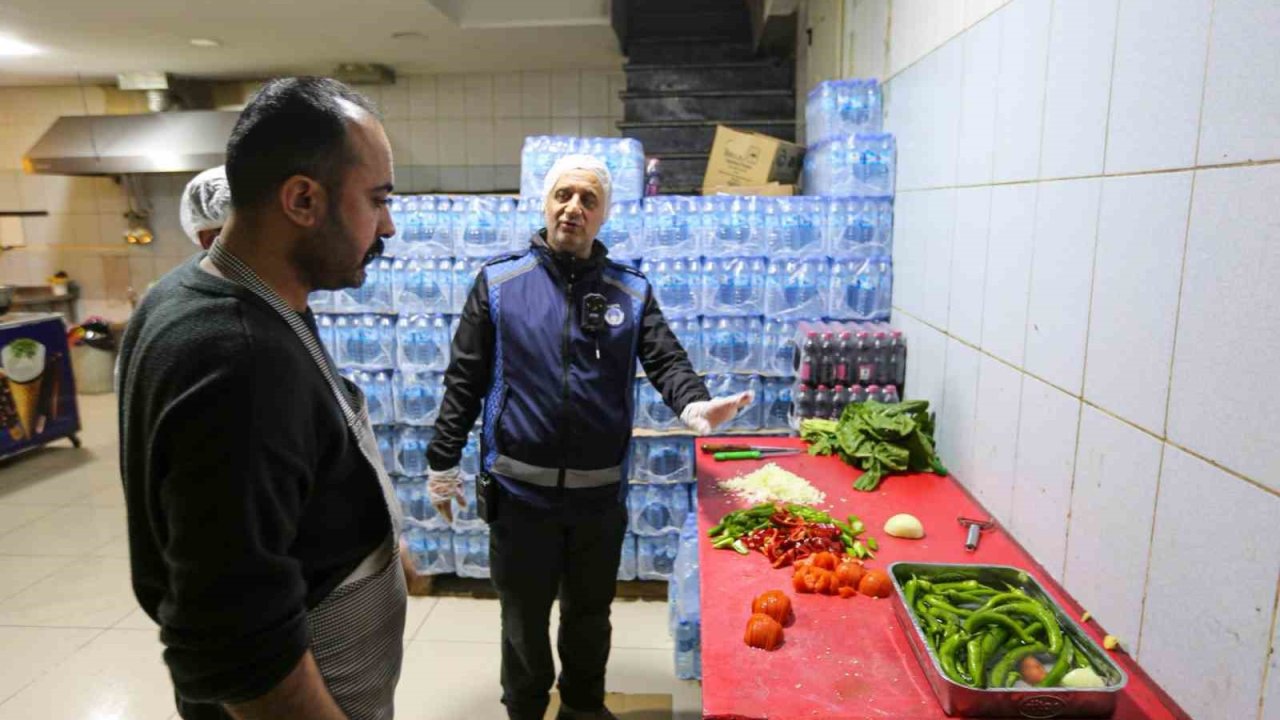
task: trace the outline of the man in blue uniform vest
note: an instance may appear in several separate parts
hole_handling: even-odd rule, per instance
[[[637,359],[666,402],[694,432],[707,433],[752,401],[749,392],[713,400],[663,317],[647,279],[632,266],[610,261],[606,247],[595,239],[608,214],[611,186],[609,170],[594,156],[562,157],[548,174],[544,186],[546,228],[533,235],[529,249],[487,262],[471,289],[453,344],[436,434],[428,450],[430,499],[447,515],[451,497],[461,497],[459,463],[467,435],[482,410],[480,501],[491,530],[491,572],[502,606],[502,699],[512,720],[542,719],[555,678],[548,621],[553,601],[560,599],[561,718],[613,718],[604,706],[605,672],[610,646],[610,610],[626,524],[625,462],[631,437]]]

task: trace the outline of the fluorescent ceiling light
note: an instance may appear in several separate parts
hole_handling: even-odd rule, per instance
[[[188,42],[195,47],[208,48],[217,48],[222,46],[221,42],[215,39],[207,38],[193,38]]]
[[[28,56],[38,54],[41,50],[34,46],[10,37],[4,36],[0,36],[0,56]]]

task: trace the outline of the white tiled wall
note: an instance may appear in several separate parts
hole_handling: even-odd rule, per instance
[[[155,242],[148,247],[128,246],[122,239],[126,201],[120,186],[111,179],[24,175],[20,159],[59,115],[103,113],[108,110],[104,88],[86,87],[0,88],[0,210],[46,210],[50,216],[0,221],[0,245],[26,244],[22,249],[0,254],[0,283],[36,285],[58,270],[64,270],[81,285],[81,315],[98,314],[121,320],[129,313],[128,290],[140,291],[189,256],[197,249],[182,233],[177,220],[177,201],[189,175],[148,176],[144,181],[152,208]],[[617,96],[625,81],[621,71],[523,72],[519,73],[401,76],[395,85],[359,87],[381,108],[396,163],[397,188],[404,191],[485,191],[518,187],[520,154],[525,135],[555,132],[614,137],[623,111]]]
[[[1272,0],[889,0],[885,3],[855,2],[854,14],[888,14],[888,51],[878,64],[855,51],[850,75],[876,74],[886,82],[886,128],[898,134],[901,157],[895,245],[895,319],[907,333],[914,363],[924,363],[908,393],[940,401],[938,443],[944,462],[1195,718],[1280,718],[1276,612],[1280,570],[1280,381],[1280,324],[1280,58],[1280,6]],[[1235,579],[1227,600],[1219,583],[1189,583],[1188,571]],[[855,42],[874,46],[874,26],[848,30]]]

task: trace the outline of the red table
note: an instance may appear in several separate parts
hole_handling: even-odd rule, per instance
[[[946,718],[893,612],[893,599],[851,598],[797,594],[791,589],[791,568],[774,570],[759,552],[748,556],[712,549],[705,533],[727,512],[747,505],[719,489],[717,481],[756,469],[766,461],[715,462],[700,452],[697,463],[700,551],[703,716],[709,718],[892,718],[903,720]],[[977,553],[964,550],[965,531],[957,522],[957,516],[985,518],[989,515],[953,478],[930,475],[897,476],[886,479],[875,493],[861,493],[851,488],[859,472],[836,458],[803,455],[778,457],[774,462],[801,476],[827,494],[823,508],[842,518],[855,513],[865,522],[868,534],[877,538],[881,549],[867,566],[885,568],[894,561],[957,562],[1010,565],[1026,569],[1077,619],[1084,610],[1000,527],[983,533]],[[781,589],[791,596],[796,619],[786,631],[784,646],[770,653],[746,647],[743,636],[753,596],[770,589]],[[1114,719],[1188,718],[1125,653],[1112,654],[1129,676],[1128,687],[1122,692]],[[927,536],[920,540],[898,540],[882,533],[885,519],[900,512],[912,513],[923,522]],[[769,438],[767,444],[804,446],[799,439]],[[1092,622],[1087,629],[1100,644],[1104,633]],[[742,437],[703,440],[741,443]]]

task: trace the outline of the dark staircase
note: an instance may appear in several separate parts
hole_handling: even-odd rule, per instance
[[[624,120],[617,125],[624,136],[641,140],[648,156],[660,158],[663,194],[697,194],[700,190],[717,124],[795,141],[795,74],[793,51],[755,52],[746,1],[737,0],[614,0],[614,26],[629,62],[624,66],[628,88],[621,94],[625,108]]]

